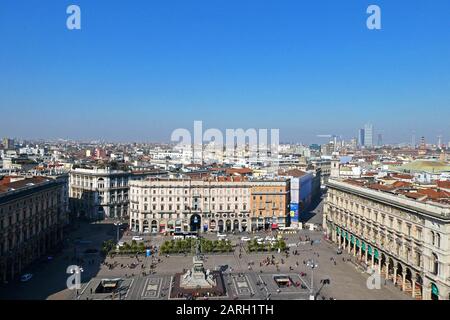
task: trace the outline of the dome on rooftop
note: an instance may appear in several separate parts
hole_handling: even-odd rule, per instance
[[[426,172],[433,173],[450,172],[450,164],[446,162],[442,161],[430,160],[415,160],[415,161],[405,164],[397,169],[406,172]]]

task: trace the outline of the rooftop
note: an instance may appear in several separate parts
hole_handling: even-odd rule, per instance
[[[430,160],[416,160],[411,162],[397,168],[396,170],[407,172],[424,172],[433,173],[437,174],[445,172],[450,172],[450,164],[446,162],[442,161]]]
[[[330,187],[356,194],[393,206],[399,206],[411,211],[434,216],[438,218],[450,219],[450,192],[446,192],[436,187],[421,188],[420,186],[415,186],[407,190],[400,188],[396,188],[391,185],[389,186],[378,184],[368,181],[363,181],[363,179],[350,179],[342,180],[330,179],[327,184]]]
[[[21,180],[16,180],[14,179],[18,179],[18,177],[6,177],[1,180],[8,180],[0,184],[0,194],[3,194],[8,192],[15,191],[29,187],[35,186],[38,185],[43,184],[52,180],[48,178],[39,176],[35,176],[37,177],[27,178],[19,178]]]
[[[350,185],[397,196],[404,197],[425,203],[438,203],[446,205],[450,205],[450,191],[443,189],[437,185],[438,181],[433,185],[426,186],[400,181],[393,183],[385,183],[385,179],[375,182],[370,179],[358,178],[360,179],[349,179],[341,180],[339,181]]]

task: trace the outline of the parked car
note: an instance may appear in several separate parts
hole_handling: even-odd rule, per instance
[[[132,240],[139,241],[143,241],[144,239],[142,237],[138,236],[134,236],[133,235]]]
[[[33,276],[32,274],[28,273],[23,275],[22,275],[20,279],[21,282],[26,282],[30,280]]]
[[[226,238],[226,234],[223,234],[217,233],[217,237],[222,239]]]
[[[247,237],[245,237],[245,236],[241,238],[241,242],[242,241],[246,242],[251,241],[251,238]]]

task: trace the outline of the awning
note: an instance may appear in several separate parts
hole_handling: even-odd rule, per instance
[[[369,244],[368,249],[368,253],[371,254],[372,254],[373,251],[371,246]]]
[[[351,239],[351,243],[354,244],[355,242],[355,238],[352,234]]]
[[[374,258],[377,259],[379,258],[379,251],[376,249],[375,248],[374,254]]]
[[[437,296],[439,295],[439,291],[437,286],[433,283],[431,284],[432,294],[433,294]]]
[[[363,241],[362,243],[362,250],[365,251],[366,249],[366,245]]]

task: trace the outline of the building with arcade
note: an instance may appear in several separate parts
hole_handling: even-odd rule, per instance
[[[144,180],[130,181],[130,227],[133,231],[154,233],[193,232],[234,232],[251,231],[257,229],[271,229],[286,225],[288,217],[287,210],[289,191],[289,181],[284,179],[276,180],[254,180],[238,176],[223,176],[215,177],[209,176],[198,178],[187,177],[179,178],[148,178]]]
[[[363,266],[372,268],[384,278],[393,282],[398,288],[416,299],[433,300],[450,299],[450,194],[438,187],[428,186],[416,186],[402,182],[390,186],[377,183],[359,180],[330,180],[327,184],[329,190],[324,208],[323,226],[329,239],[333,241],[350,254],[354,255]]]

